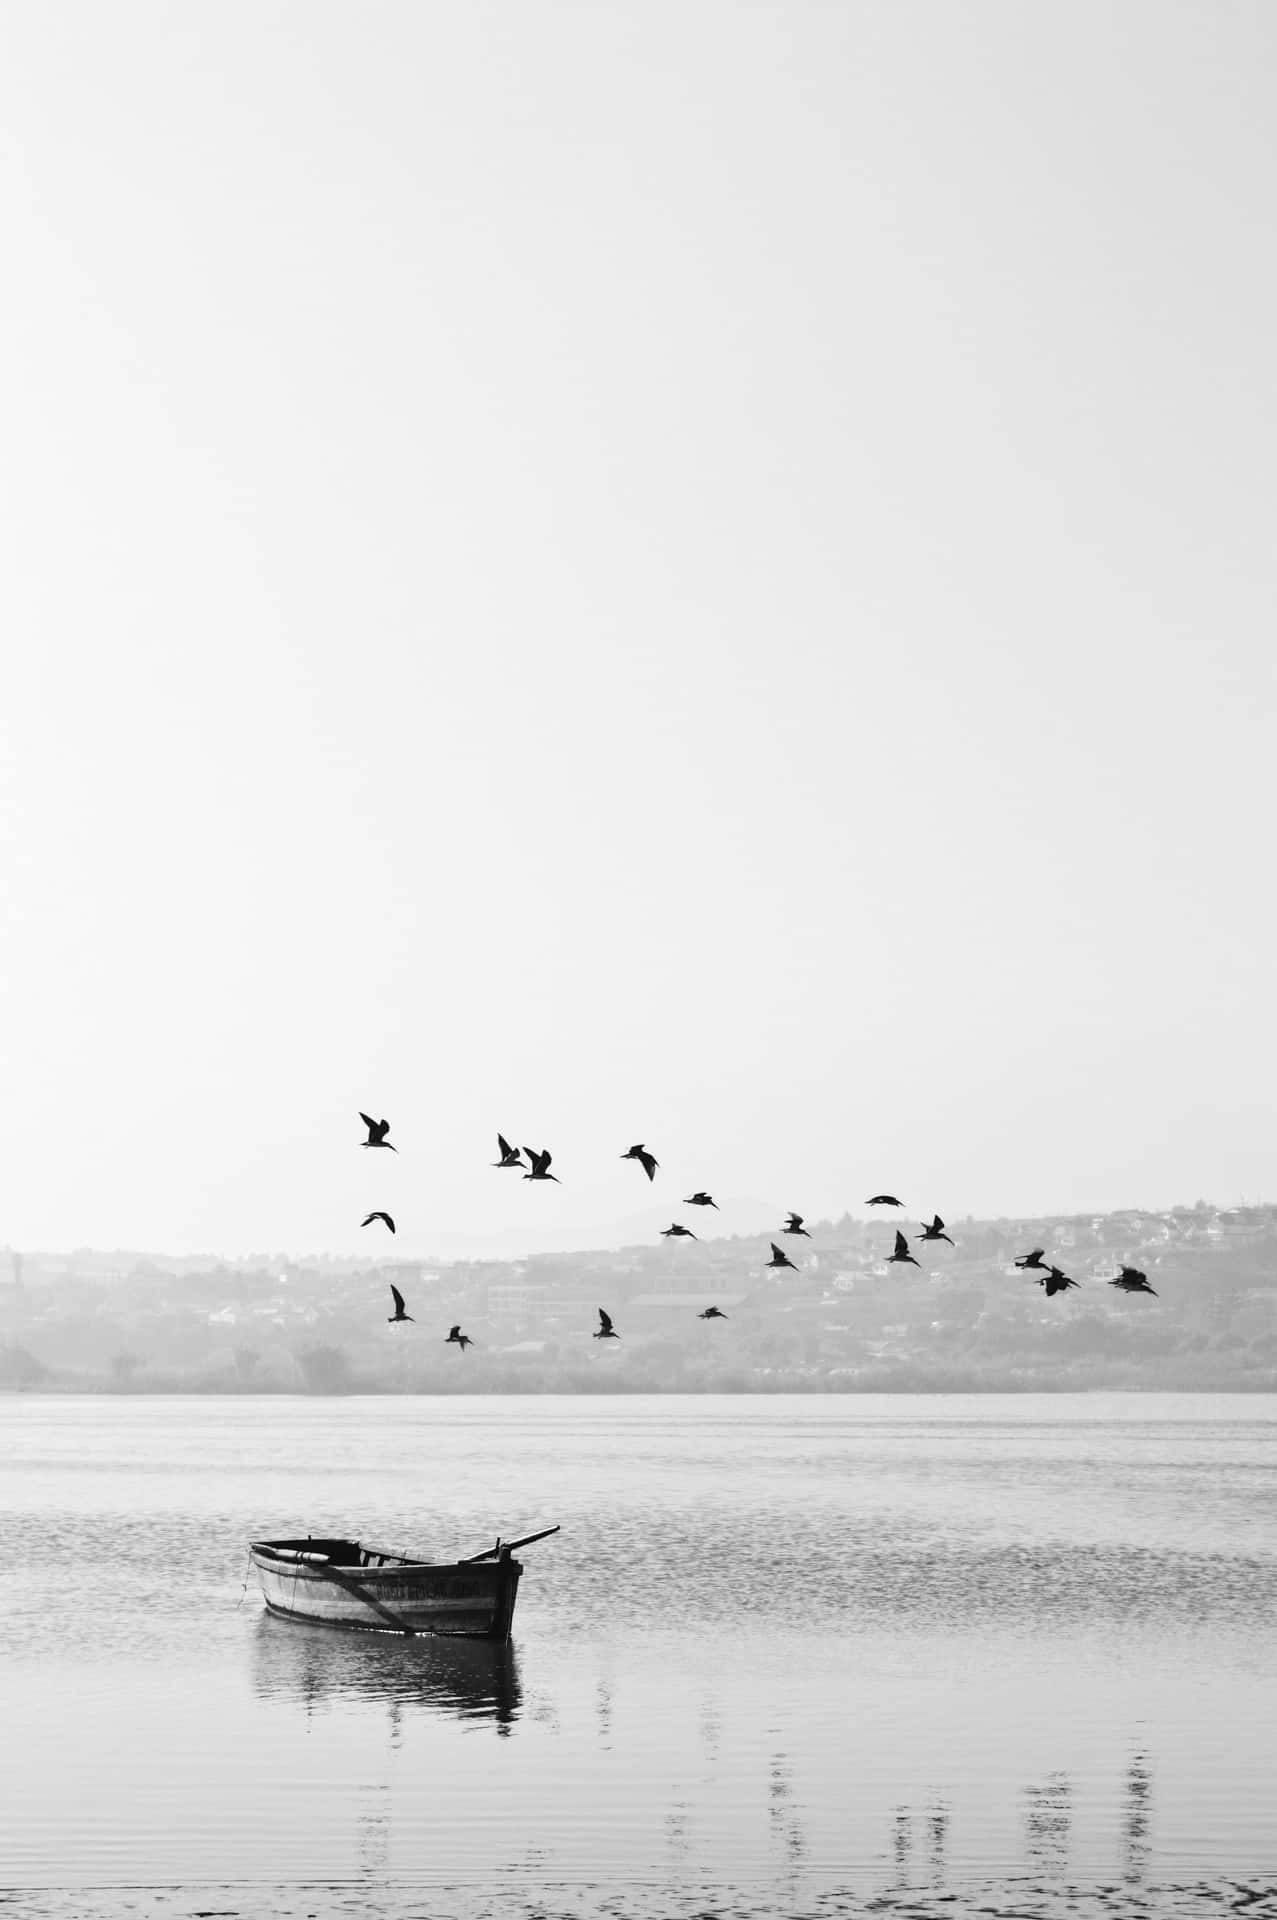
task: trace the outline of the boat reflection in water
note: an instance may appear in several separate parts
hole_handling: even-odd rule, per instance
[[[499,1733],[507,1734],[522,1710],[522,1694],[513,1644],[426,1635],[407,1642],[399,1636],[345,1633],[287,1623],[265,1614],[258,1623],[253,1640],[252,1685],[258,1698],[285,1698],[303,1703],[307,1711],[348,1701],[381,1702],[396,1710],[416,1705],[438,1709],[468,1721],[494,1721]]]

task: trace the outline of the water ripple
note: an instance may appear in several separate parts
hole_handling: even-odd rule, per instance
[[[0,1747],[0,1909],[25,1916],[222,1913],[444,1915],[607,1913],[641,1920],[784,1913],[1190,1914],[1273,1911],[1277,1848],[1270,1808],[1277,1756],[1277,1430],[1270,1400],[807,1401],[127,1401],[0,1399],[2,1677],[8,1738]],[[250,1536],[330,1528],[450,1556],[558,1520],[563,1533],[528,1552],[512,1648],[351,1636],[269,1620],[244,1575]]]

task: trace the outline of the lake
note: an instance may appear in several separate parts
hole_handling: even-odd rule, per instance
[[[3,1514],[0,1910],[28,1916],[351,1915],[685,1915],[1277,1913],[1277,1396],[1113,1395],[380,1399],[62,1397],[0,1397],[0,1510]],[[527,1550],[511,1647],[345,1634],[268,1618],[245,1561],[247,1539],[330,1530],[452,1557],[558,1522],[562,1533]]]

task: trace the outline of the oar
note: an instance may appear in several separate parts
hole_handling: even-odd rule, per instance
[[[456,1564],[462,1565],[477,1563],[489,1558],[494,1558],[499,1556],[501,1545],[500,1536],[492,1549],[485,1549],[474,1555],[466,1557]]]
[[[556,1524],[539,1532],[523,1537],[512,1542],[502,1543],[499,1536],[494,1547],[468,1557],[457,1564],[472,1564],[491,1558],[501,1558],[509,1556],[518,1549],[541,1540],[561,1530],[560,1525]]]
[[[361,1584],[330,1564],[316,1570],[332,1580],[357,1597],[397,1631],[414,1638],[417,1630],[409,1625],[364,1588]]]
[[[541,1531],[505,1544],[501,1549],[502,1555],[508,1555],[527,1545],[535,1543],[560,1531],[560,1525],[556,1524]]]

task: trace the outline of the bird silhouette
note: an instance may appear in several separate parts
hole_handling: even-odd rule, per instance
[[[717,1204],[708,1193],[703,1190],[699,1190],[692,1195],[685,1198],[684,1204],[702,1206],[713,1206],[717,1211]]]
[[[502,1168],[522,1166],[521,1150],[510,1145],[499,1132],[497,1137],[500,1156],[499,1162],[490,1164]]]
[[[472,1338],[462,1333],[459,1324],[453,1324],[444,1344],[451,1343],[457,1344],[463,1352],[468,1345],[473,1344]]]
[[[393,1235],[397,1231],[393,1218],[385,1211],[378,1210],[369,1213],[361,1222],[361,1226],[365,1227],[377,1220],[381,1220]]]
[[[413,1321],[413,1316],[406,1314],[404,1298],[399,1289],[392,1283],[390,1289],[393,1297],[395,1308],[394,1314],[388,1317],[388,1323],[396,1323],[404,1321]]]
[[[1044,1249],[1039,1248],[1033,1250],[1027,1255],[1016,1258],[1014,1265],[1021,1270],[1046,1270],[1046,1264],[1043,1258]]]
[[[666,1229],[662,1230],[662,1237],[699,1237],[684,1225],[676,1222]]]
[[[1038,1283],[1044,1287],[1047,1298],[1052,1297],[1059,1292],[1078,1287],[1079,1283],[1066,1275],[1056,1266],[1052,1265]]]
[[[885,1205],[900,1207],[904,1204],[900,1199],[889,1194],[877,1194],[869,1199],[865,1204],[870,1206]]]
[[[600,1307],[598,1311],[600,1323],[599,1329],[595,1331],[593,1337],[597,1339],[619,1338],[613,1327],[612,1319],[606,1311]]]
[[[645,1149],[643,1143],[637,1143],[619,1157],[634,1159],[640,1162],[644,1168],[650,1181],[653,1180],[659,1163],[653,1155]]]
[[[897,1230],[895,1238],[895,1247],[893,1252],[888,1258],[888,1264],[895,1262],[910,1263],[920,1267],[920,1264],[908,1250],[908,1242],[903,1232]]]
[[[921,1237],[925,1240],[945,1240],[951,1245],[955,1244],[950,1237],[944,1230],[944,1222],[937,1213],[930,1226],[924,1225]]]
[[[1144,1272],[1122,1264],[1119,1275],[1107,1283],[1127,1293],[1146,1293],[1158,1298],[1156,1290],[1152,1288]]]
[[[359,1116],[368,1128],[368,1138],[361,1144],[365,1147],[382,1148],[397,1152],[397,1149],[385,1137],[389,1130],[390,1124],[388,1120],[375,1120],[366,1113],[361,1111]]]
[[[785,1226],[781,1229],[785,1234],[800,1235],[804,1237],[812,1237],[803,1224],[804,1217],[790,1210]]]
[[[704,1320],[719,1318],[725,1318],[729,1317],[716,1306],[710,1306],[700,1312],[698,1316]]]
[[[769,1268],[790,1268],[797,1271],[796,1265],[782,1249],[775,1242],[770,1242],[772,1257],[767,1264]]]
[[[558,1177],[547,1171],[553,1157],[549,1150],[538,1151],[524,1147],[523,1152],[527,1155],[532,1170],[523,1175],[524,1179],[557,1181]]]

